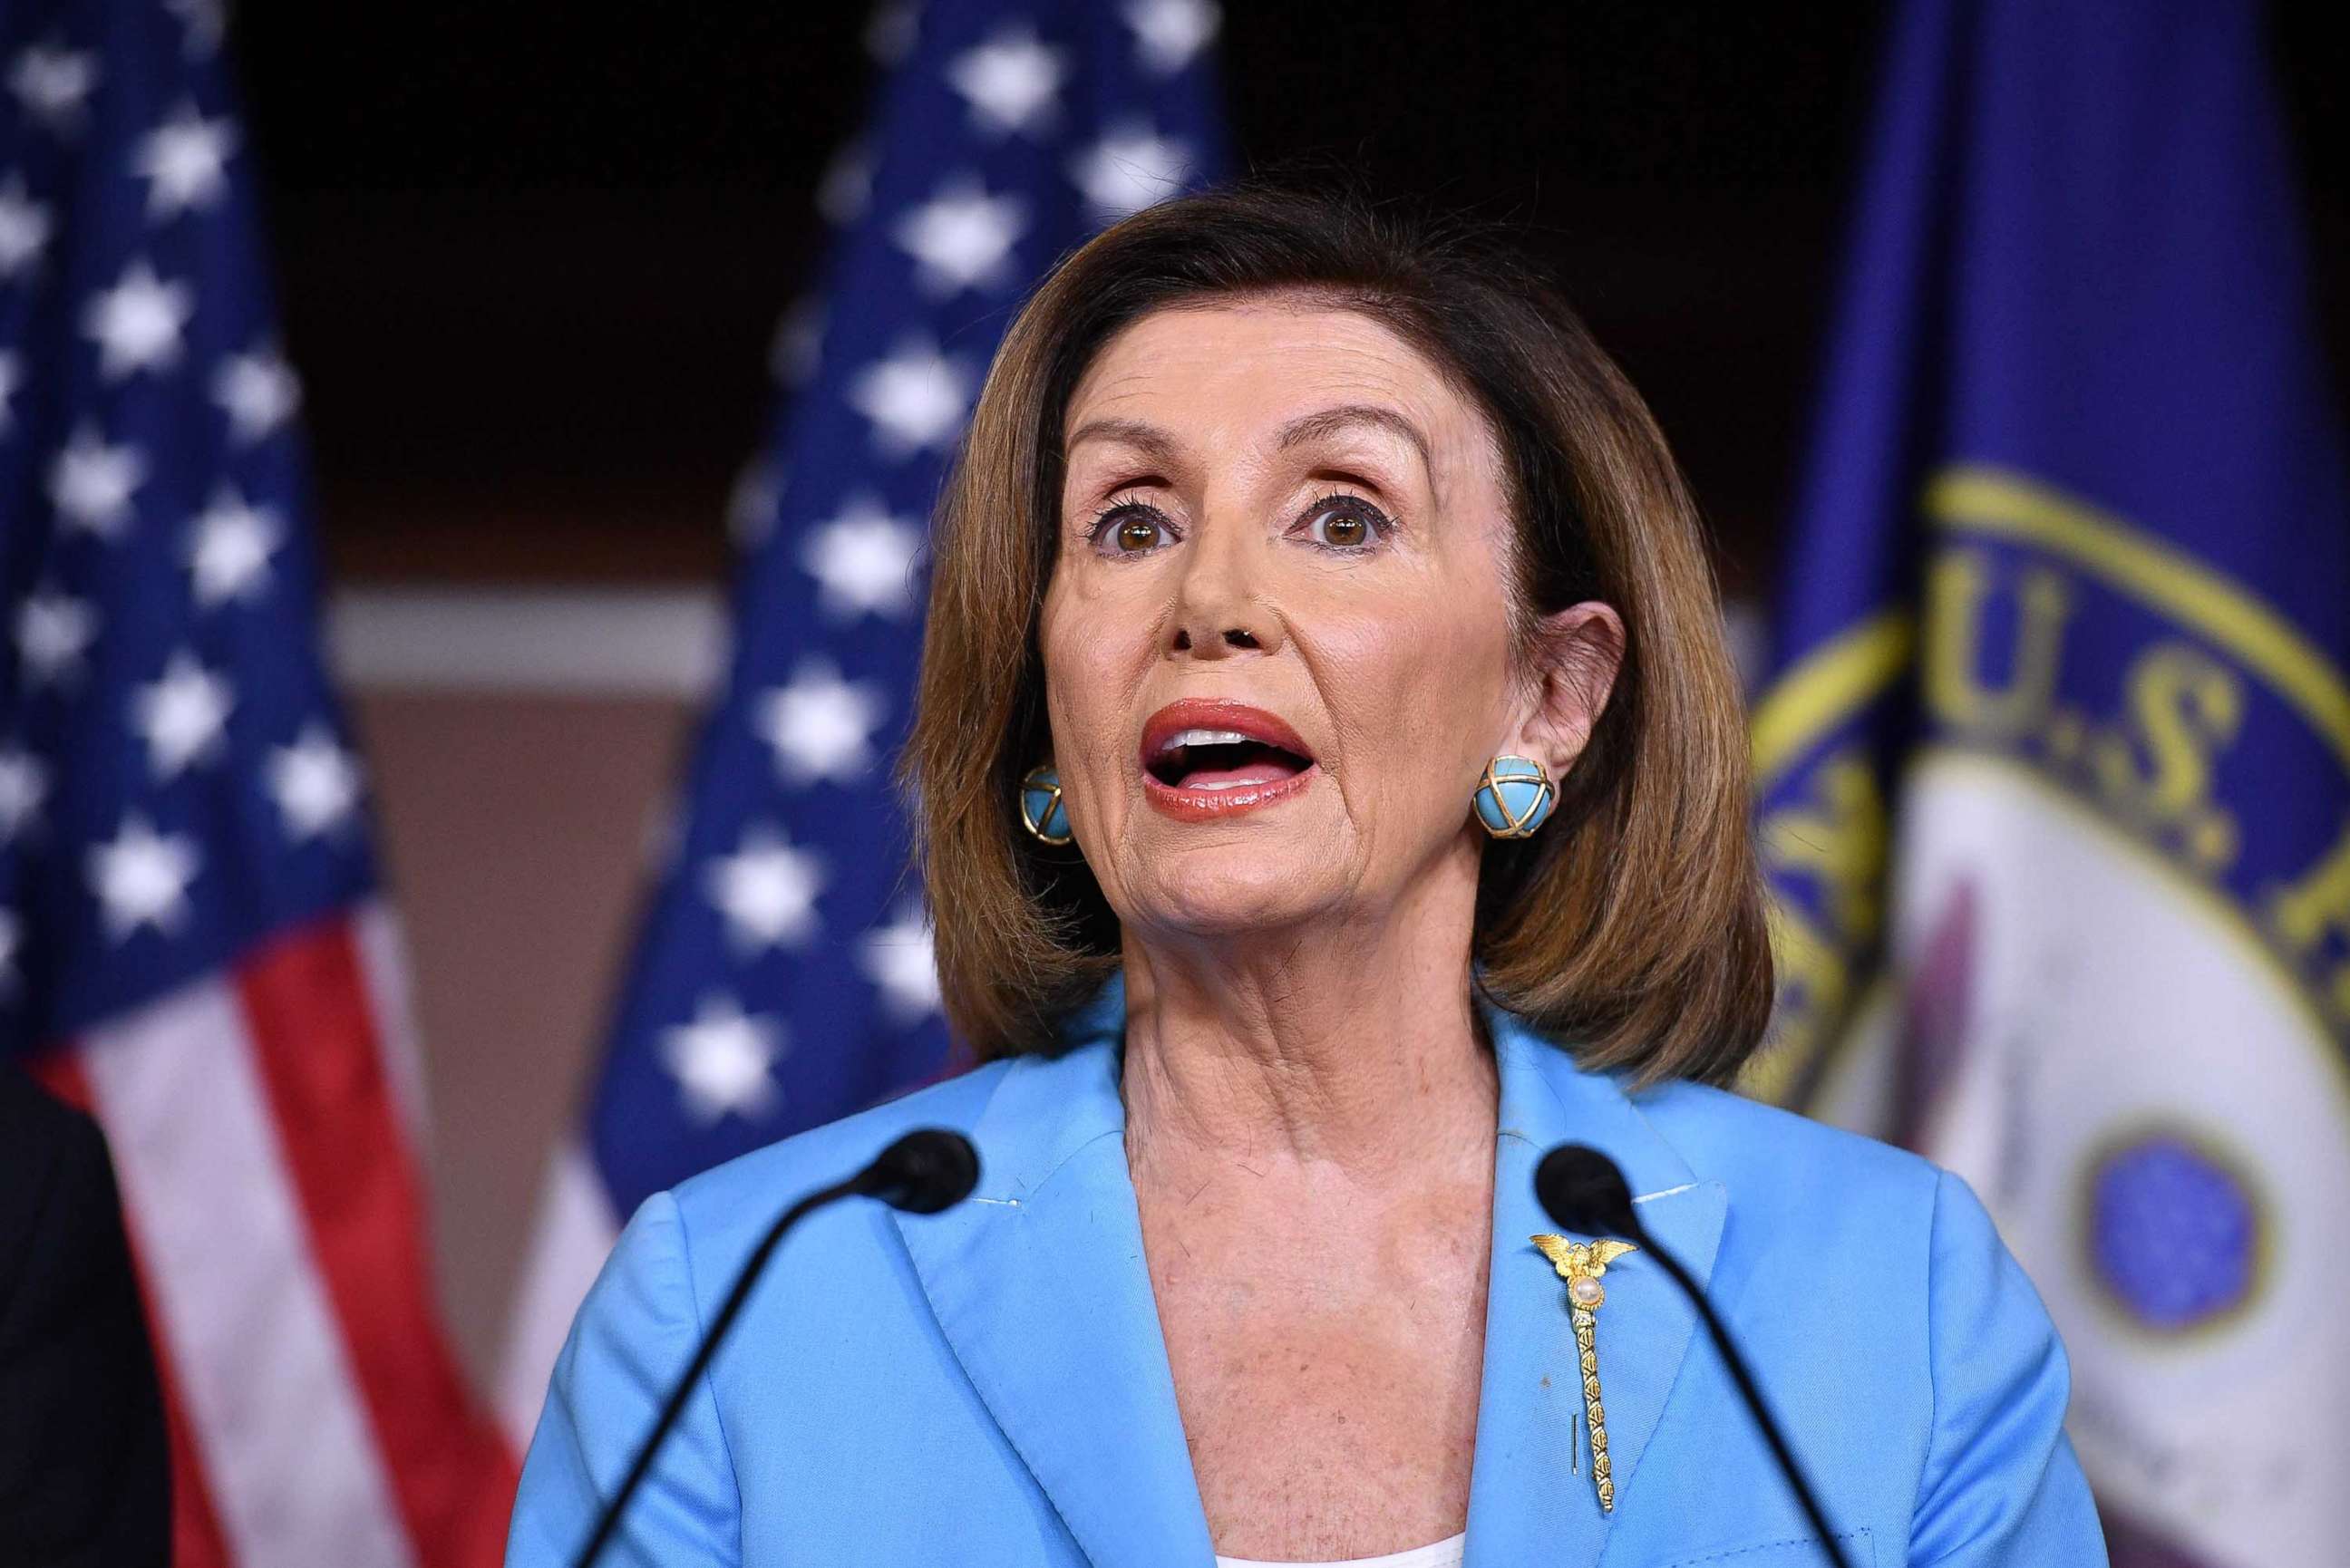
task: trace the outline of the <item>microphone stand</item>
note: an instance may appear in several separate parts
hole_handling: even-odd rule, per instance
[[[1775,1420],[1768,1414],[1760,1390],[1748,1367],[1702,1291],[1679,1261],[1638,1226],[1631,1237],[1675,1282],[1697,1309],[1713,1342],[1797,1499],[1812,1528],[1816,1532],[1837,1568],[1852,1566]]]
[[[1679,1262],[1651,1237],[1640,1220],[1621,1171],[1607,1156],[1587,1146],[1570,1144],[1553,1148],[1542,1160],[1535,1176],[1536,1198],[1552,1220],[1564,1229],[1593,1235],[1617,1235],[1633,1242],[1663,1269],[1695,1308],[1807,1519],[1836,1568],[1852,1568],[1849,1561],[1743,1358],[1700,1287]]]
[[[804,1197],[785,1210],[769,1228],[739,1271],[723,1303],[639,1449],[622,1482],[600,1513],[595,1528],[576,1560],[576,1568],[590,1568],[616,1530],[626,1506],[647,1474],[655,1457],[784,1236],[807,1214],[848,1196],[873,1196],[909,1212],[933,1213],[962,1199],[977,1183],[977,1158],[968,1140],[956,1134],[927,1129],[907,1134],[856,1175]]]

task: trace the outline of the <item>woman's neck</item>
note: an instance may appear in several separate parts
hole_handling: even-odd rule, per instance
[[[1123,1085],[1128,1153],[1138,1175],[1206,1172],[1238,1162],[1258,1175],[1269,1166],[1337,1167],[1357,1183],[1425,1173],[1432,1160],[1489,1160],[1498,1089],[1493,1058],[1481,1038],[1469,992],[1468,911],[1423,909],[1417,919],[1392,919],[1216,942],[1152,942],[1128,935],[1124,954],[1127,1008]]]

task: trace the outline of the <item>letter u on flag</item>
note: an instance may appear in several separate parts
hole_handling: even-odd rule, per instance
[[[1915,0],[1897,25],[1753,746],[1783,979],[1775,1047],[1760,1060],[1749,1090],[1909,1144],[1960,1171],[1986,1200],[2063,1331],[2074,1375],[2069,1428],[2103,1507],[2116,1563],[2281,1567],[2337,1563],[2350,1531],[2350,524],[2339,426],[2308,317],[2297,203],[2253,8],[2219,2],[2130,6],[2002,0]]]

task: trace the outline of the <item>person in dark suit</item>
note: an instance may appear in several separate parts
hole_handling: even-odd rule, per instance
[[[102,1136],[90,1117],[58,1102],[12,1065],[0,1062],[0,1563],[8,1568],[94,1568],[168,1563],[171,1553],[168,1455],[160,1386],[124,1231],[113,1171]]]

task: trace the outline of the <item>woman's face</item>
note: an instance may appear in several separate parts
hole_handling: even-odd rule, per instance
[[[1487,760],[1501,751],[1536,755],[1560,774],[1588,731],[1556,694],[1513,675],[1508,523],[1497,451],[1477,410],[1414,348],[1370,317],[1315,304],[1253,302],[1157,311],[1127,327],[1099,352],[1069,400],[1058,543],[1040,628],[1054,753],[1077,842],[1114,910],[1139,933],[1209,935],[1394,908],[1444,867],[1473,882],[1478,846],[1470,800]]]

